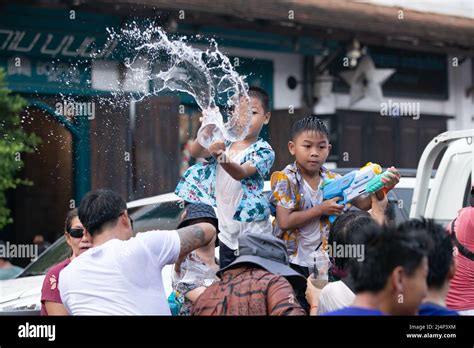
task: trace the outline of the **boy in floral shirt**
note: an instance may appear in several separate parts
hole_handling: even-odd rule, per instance
[[[276,218],[274,222],[274,234],[286,242],[291,267],[308,278],[312,253],[320,247],[325,250],[330,226],[328,216],[342,214],[344,206],[337,203],[343,198],[338,197],[324,201],[321,186],[326,180],[340,177],[340,175],[329,171],[323,166],[329,154],[331,147],[328,130],[322,121],[314,116],[308,116],[296,122],[293,126],[291,140],[288,144],[290,153],[295,157],[295,162],[287,166],[281,171],[273,172],[271,179],[272,190],[270,200],[276,211]],[[399,172],[392,166],[388,175],[382,179],[386,188],[391,188],[399,182]],[[367,210],[371,208],[371,197],[365,197],[351,202],[360,209]],[[305,308],[304,293],[297,295]]]
[[[259,137],[262,127],[269,122],[271,114],[269,110],[269,96],[263,89],[251,87],[249,91],[252,122],[248,134],[244,140],[232,143],[228,141],[217,141],[205,149],[196,139],[191,146],[191,155],[196,158],[203,157],[208,161],[196,164],[187,170],[177,187],[175,193],[184,200],[194,203],[200,202],[216,207],[219,226],[219,242],[220,250],[219,261],[221,269],[235,260],[238,247],[238,237],[249,232],[272,233],[269,204],[263,193],[264,179],[269,173],[275,157],[274,151],[268,143]]]

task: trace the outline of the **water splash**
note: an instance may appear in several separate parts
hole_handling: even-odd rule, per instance
[[[127,85],[113,91],[115,95],[130,93],[130,89],[136,91],[131,95],[137,102],[149,96],[154,96],[165,90],[183,92],[193,97],[200,109],[205,111],[205,125],[209,126],[206,133],[208,137],[202,144],[207,147],[210,143],[222,137],[232,142],[241,140],[247,135],[251,121],[251,116],[248,89],[244,76],[240,76],[236,71],[228,58],[219,49],[216,41],[210,38],[208,48],[203,50],[193,47],[186,42],[186,37],[181,37],[177,39],[170,39],[161,28],[151,24],[144,28],[139,27],[134,21],[118,32],[108,29],[111,39],[117,40],[125,53],[123,60],[128,70],[125,75]],[[220,107],[220,113],[216,111],[216,107]]]

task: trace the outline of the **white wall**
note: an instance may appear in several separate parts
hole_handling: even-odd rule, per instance
[[[470,18],[474,18],[474,0],[363,0],[358,2],[364,2],[387,6],[394,6],[425,12],[437,13],[446,15],[467,17]]]
[[[278,53],[271,52],[227,47],[218,47],[224,54],[233,56],[248,57],[260,59],[272,60],[274,65],[273,88],[274,88],[273,103],[273,110],[288,109],[291,105],[296,109],[302,107],[302,91],[300,83],[294,90],[290,90],[287,86],[287,80],[289,76],[294,76],[299,82],[302,78],[302,64],[303,60],[302,56],[298,54]]]
[[[456,67],[452,66],[452,59],[455,57],[448,57],[448,79],[450,94],[450,100],[453,110],[452,114],[456,118],[448,121],[448,130],[462,130],[474,128],[474,124],[473,120],[474,114],[474,104],[472,95],[468,96],[466,94],[466,90],[474,84],[473,73],[473,65],[471,59],[466,59],[463,63]]]

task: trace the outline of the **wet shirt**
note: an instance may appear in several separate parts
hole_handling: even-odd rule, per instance
[[[76,258],[60,273],[59,288],[62,301],[69,313],[74,315],[171,315],[164,287],[162,276],[162,270],[164,266],[173,264],[177,261],[180,251],[180,238],[176,231],[157,231],[142,232],[127,240],[111,239],[100,245],[89,249]]]
[[[201,260],[195,251],[194,251],[188,255],[179,266],[180,272],[177,272],[173,266],[172,279],[172,286],[177,300],[182,304],[179,309],[178,315],[183,316],[187,316],[191,315],[192,302],[186,297],[187,293],[200,287],[209,287],[213,282],[217,280],[216,273],[214,269]],[[217,265],[218,261],[219,260],[215,260]]]
[[[62,303],[59,291],[58,282],[59,278],[59,274],[71,261],[69,257],[67,259],[51,267],[48,271],[44,280],[41,293],[41,315],[48,315],[45,305],[44,306],[45,301],[55,302],[58,303]]]
[[[217,282],[212,285],[198,298],[193,307],[193,315],[206,316],[245,316],[249,315],[256,316],[270,315],[274,316],[297,315],[306,315],[306,313],[297,301],[292,287],[288,281],[283,277],[259,268],[247,267],[233,268],[223,273],[221,281]]]
[[[232,217],[235,221],[248,222],[266,220],[270,217],[269,203],[263,193],[264,179],[269,173],[275,158],[275,153],[269,144],[260,138],[246,149],[245,149],[239,163],[242,164],[249,162],[255,165],[257,171],[255,175],[241,180],[242,196]],[[188,202],[195,203],[204,203],[212,206],[216,206],[216,195],[225,194],[225,192],[217,192],[216,187],[216,179],[218,163],[216,159],[212,157],[205,162],[195,164],[187,170],[178,184],[175,191],[176,195]],[[231,142],[226,142],[226,149],[231,146]]]

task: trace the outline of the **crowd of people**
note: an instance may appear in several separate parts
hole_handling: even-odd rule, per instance
[[[430,220],[412,219],[397,226],[386,194],[398,184],[401,174],[392,166],[383,177],[382,195],[364,195],[347,205],[338,204],[340,197],[323,200],[322,187],[326,181],[340,177],[324,167],[331,148],[328,130],[320,119],[310,116],[295,122],[287,147],[295,160],[280,171],[270,173],[276,155],[270,145],[258,136],[271,117],[268,93],[252,86],[249,91],[252,123],[245,139],[235,142],[217,140],[206,149],[196,139],[190,146],[191,156],[206,159],[187,169],[175,191],[187,204],[177,230],[144,232],[133,236],[133,221],[128,213],[124,199],[114,191],[103,189],[89,192],[82,200],[78,209],[70,212],[66,220],[65,237],[72,250],[71,257],[50,269],[45,279],[42,294],[42,314],[103,315],[300,315],[445,315],[474,314],[474,207],[463,208],[447,229]],[[173,293],[167,298],[163,284],[162,270],[165,265],[173,265],[172,279]],[[264,178],[271,174],[271,190],[269,198],[263,192]],[[316,260],[316,255],[327,257],[327,274]],[[336,246],[344,250],[359,250],[358,255],[334,252]],[[328,217],[336,214],[337,219],[332,223]],[[215,253],[216,245],[220,248],[217,259]]]

